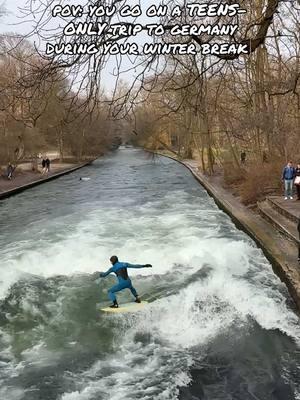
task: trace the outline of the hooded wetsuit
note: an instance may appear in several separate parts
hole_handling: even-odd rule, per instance
[[[127,272],[127,268],[143,268],[146,266],[144,265],[133,265],[128,263],[120,262],[116,262],[107,272],[103,273],[100,274],[100,277],[105,277],[111,273],[115,273],[118,279],[118,283],[108,290],[108,295],[111,301],[116,301],[116,298],[115,293],[120,291],[126,288],[130,289],[133,295],[136,297],[138,296],[136,291],[132,284]]]

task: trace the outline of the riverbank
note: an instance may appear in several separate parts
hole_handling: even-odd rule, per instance
[[[298,250],[296,244],[281,234],[256,211],[245,206],[233,194],[223,187],[222,176],[206,176],[199,170],[197,162],[193,160],[179,160],[173,155],[160,152],[158,154],[172,159],[179,162],[189,169],[194,176],[213,198],[220,208],[224,210],[232,219],[238,227],[246,232],[262,249],[272,265],[274,271],[286,285],[299,310],[300,310],[300,266],[297,260]]]
[[[52,162],[50,172],[46,175],[42,175],[41,172],[35,172],[31,171],[30,164],[25,164],[21,166],[15,171],[14,176],[12,180],[8,180],[8,179],[0,175],[0,200],[11,196],[33,187],[60,177],[61,176],[65,175],[84,167],[92,163],[92,160],[87,162],[79,163],[58,163]]]

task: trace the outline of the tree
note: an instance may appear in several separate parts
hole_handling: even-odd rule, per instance
[[[91,36],[85,35],[80,36],[67,34],[63,29],[66,22],[63,17],[57,19],[62,23],[53,26],[52,10],[54,4],[49,0],[30,0],[23,10],[24,15],[32,20],[34,35],[38,35],[41,43],[49,42],[53,44],[61,45],[67,42],[71,45],[95,45],[100,48],[107,44],[120,43],[126,43],[130,42],[130,36],[121,33],[115,34],[110,31],[110,26],[119,20],[124,21],[119,12],[126,2],[119,0],[106,0],[105,3],[97,1],[80,4],[86,12],[88,5],[104,6],[115,11],[111,16],[91,16],[87,12],[67,20],[69,24],[76,26],[83,23],[88,23],[96,33],[100,24],[107,24],[100,36],[95,35]],[[63,69],[74,84],[80,75],[80,83],[78,87],[78,92],[88,92],[88,101],[98,101],[101,90],[101,77],[103,69],[107,66],[108,56],[103,53],[98,54],[61,54],[50,58],[40,51],[45,61],[45,65],[36,75],[36,80],[42,84],[44,78]],[[250,54],[255,53],[265,41],[274,18],[281,10],[279,0],[262,0],[259,13],[252,13],[253,0],[247,0],[242,3],[244,8],[248,11],[248,16],[237,16],[236,21],[240,26],[240,33],[235,35],[232,40],[246,45]],[[170,66],[175,70],[180,66],[180,60],[176,57],[154,56],[150,55],[137,60],[133,58],[133,70],[136,76],[128,91],[135,91],[137,86],[142,88],[147,77],[147,71],[153,70],[157,76],[165,70],[164,64]],[[172,16],[170,11],[176,4],[183,8],[187,2],[183,0],[176,1],[164,0],[160,3],[169,7],[169,13],[158,21],[164,25],[166,31],[169,32],[175,24],[196,23],[204,22],[201,18],[189,17],[184,11],[180,17]],[[209,64],[208,69],[212,68],[216,63],[233,62],[238,59],[238,55],[230,55],[221,54],[217,56],[208,58]],[[191,35],[183,40],[193,42],[197,45],[218,41],[219,37],[210,37]],[[220,24],[228,22],[228,17],[216,17],[210,22]],[[193,64],[197,66],[200,57],[194,57]],[[176,40],[165,35],[161,40]],[[132,28],[134,24],[127,21],[127,27]],[[120,73],[121,65],[118,61],[118,68]],[[123,97],[125,103],[129,96]],[[211,4],[215,2],[211,0],[206,3]],[[146,26],[142,26],[142,30],[146,30]],[[62,1],[59,5],[66,5]],[[116,79],[117,85],[120,80]],[[32,16],[37,16],[33,20]]]

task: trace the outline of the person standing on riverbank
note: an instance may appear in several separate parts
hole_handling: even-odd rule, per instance
[[[49,173],[50,171],[50,159],[47,157],[45,161],[46,163],[46,172]]]
[[[7,179],[10,180],[11,180],[13,176],[12,177],[14,169],[14,168],[10,162],[9,163],[7,167]]]
[[[296,187],[297,191],[297,200],[300,200],[300,164],[299,162],[295,171],[295,181],[294,183]]]
[[[44,175],[46,171],[46,161],[45,157],[43,157],[42,164],[42,175]]]
[[[282,181],[284,182],[285,188],[285,199],[286,201],[289,197],[292,201],[293,197],[293,184],[295,176],[295,169],[293,166],[292,161],[289,161],[287,165],[284,167],[282,175]]]
[[[299,237],[299,241],[300,239],[300,217],[299,215],[298,226],[297,226]],[[298,243],[298,261],[300,264],[300,243]]]

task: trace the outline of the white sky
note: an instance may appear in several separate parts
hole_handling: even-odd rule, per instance
[[[21,14],[18,8],[26,6],[27,0],[8,0],[3,2],[8,13],[0,19],[0,33],[15,33],[25,35],[32,30],[32,24],[24,22],[21,17]],[[111,91],[113,88],[115,79],[112,72],[116,69],[116,63],[115,58],[111,57],[103,74],[104,87],[107,91]],[[122,56],[122,70],[132,69],[135,65],[129,60],[127,55]],[[130,83],[135,73],[134,69],[121,75],[122,80]],[[157,4],[155,0],[141,0],[140,2],[143,10],[150,6],[152,4]],[[81,0],[71,0],[71,3],[79,5],[83,3]],[[145,22],[148,18],[143,16],[139,18],[138,22]],[[132,4],[138,4],[137,0],[129,0],[125,3]],[[65,1],[64,4],[70,4],[70,1]],[[142,39],[137,39],[138,43],[144,40]],[[0,0],[0,5],[3,1]],[[153,19],[150,20],[153,24]]]

